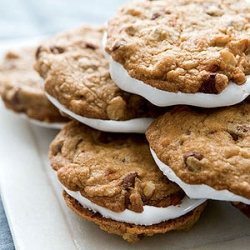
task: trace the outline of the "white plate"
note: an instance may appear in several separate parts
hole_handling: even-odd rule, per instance
[[[118,236],[109,234],[101,230],[95,224],[83,220],[73,213],[65,204],[61,194],[61,187],[56,179],[54,171],[50,168],[47,154],[49,145],[58,131],[40,127],[28,122],[5,109],[0,102],[0,153],[1,157],[0,164],[0,182],[1,194],[15,244],[17,249],[34,250],[55,249],[111,249],[180,249],[194,249],[198,247],[205,249],[227,249],[248,249],[250,242],[250,220],[242,214],[229,203],[223,202],[211,202],[194,228],[188,232],[171,232],[164,235],[157,235],[143,239],[140,243],[131,246]]]
[[[83,220],[73,213],[65,204],[61,194],[61,187],[56,179],[54,171],[50,168],[47,156],[49,145],[58,131],[37,126],[5,109],[1,101],[0,104],[0,190],[16,249],[27,250],[58,250],[66,250],[85,249],[92,250],[107,249],[111,250],[142,249],[249,249],[250,241],[250,220],[242,214],[229,203],[211,201],[201,218],[190,232],[172,232],[162,235],[145,238],[135,245],[130,245],[118,236],[107,233],[99,229],[97,225]],[[2,53],[8,47],[24,45],[28,42],[20,43],[13,42],[5,46],[0,44],[0,49]],[[28,41],[30,45],[35,41]]]

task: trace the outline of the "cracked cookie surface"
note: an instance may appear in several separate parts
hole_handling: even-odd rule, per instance
[[[104,27],[98,27],[82,26],[81,28],[63,32],[54,37],[49,41],[42,44],[38,49],[36,54],[37,58],[36,69],[45,80],[45,88],[46,92],[57,100],[61,104],[69,110],[76,114],[85,117],[106,120],[127,120],[142,117],[155,117],[162,113],[161,109],[153,105],[142,97],[122,91],[118,87],[110,78],[108,62],[104,56],[101,44],[104,30]]]
[[[0,66],[0,91],[1,97],[6,107],[18,113],[24,113],[30,118],[50,123],[53,122],[64,122],[69,120],[63,117],[55,106],[52,105],[46,97],[43,89],[41,86],[41,78],[38,74],[33,68],[33,64],[35,63],[35,55],[36,47],[26,47],[21,49],[15,50],[11,50],[5,54]]]
[[[247,98],[243,103],[231,107],[211,109],[204,109],[185,106],[177,106],[153,122],[146,132],[146,136],[151,147],[161,161],[170,167],[179,178],[184,182],[190,184],[205,184],[217,190],[226,190],[250,200],[250,174],[249,170],[250,162],[250,103]]]
[[[144,135],[134,134],[123,134],[107,133],[96,130],[74,121],[72,121],[63,128],[51,144],[49,153],[49,157],[52,167],[57,173],[59,181],[68,189],[72,191],[80,191],[81,195],[98,205],[119,213],[127,209],[137,212],[142,212],[145,205],[160,207],[166,207],[170,205],[176,205],[180,203],[185,194],[176,184],[170,181],[164,176],[155,163],[150,153],[148,144]]]
[[[249,10],[250,4],[243,0],[237,1],[233,0],[225,1],[212,0],[208,1],[198,0],[192,1],[188,0],[172,1],[168,0],[156,1],[143,1],[140,0],[126,3],[108,23],[106,50],[110,55],[126,69],[130,76],[152,86],[162,90],[172,92],[195,93],[200,92],[204,93],[219,94],[227,87],[230,80],[239,85],[246,83],[246,77],[250,72],[250,39]]]

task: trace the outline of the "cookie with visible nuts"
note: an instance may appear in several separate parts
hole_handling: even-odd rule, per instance
[[[108,133],[93,129],[76,121],[72,121],[65,126],[51,143],[49,153],[49,157],[52,168],[57,172],[57,176],[65,190],[64,196],[67,203],[73,210],[85,219],[96,222],[103,229],[109,232],[122,235],[124,239],[130,242],[136,242],[144,235],[152,235],[156,233],[164,233],[170,230],[189,229],[196,222],[204,208],[205,204],[205,200],[192,200],[186,197],[184,192],[174,183],[168,180],[157,167],[151,155],[145,136],[141,134]]]
[[[156,107],[140,96],[122,91],[113,81],[110,77],[108,62],[104,56],[101,44],[104,30],[103,27],[82,26],[80,28],[63,32],[54,37],[49,41],[42,44],[38,49],[36,55],[37,58],[36,69],[45,80],[45,90],[50,100],[64,112],[76,119],[88,125],[99,129],[111,131],[117,128],[117,131],[126,122],[141,119],[141,123],[145,122],[146,128],[153,119],[163,112],[161,108]],[[126,131],[126,125],[120,129]],[[114,127],[110,128],[111,124]]]
[[[154,121],[148,129],[146,135],[150,145],[154,157],[162,171],[172,180],[178,183],[191,198],[207,198],[221,200],[235,201],[250,204],[250,177],[249,173],[250,159],[250,103],[248,99],[243,102],[236,105],[224,108],[206,109],[184,106],[178,106],[173,109]]]
[[[174,2],[170,0],[152,1],[139,0],[126,3],[108,23],[105,51],[109,54],[111,63],[111,74],[118,85],[125,90],[135,93],[139,90],[140,94],[159,106],[178,104],[190,104],[205,107],[215,107],[238,103],[247,96],[242,94],[242,88],[250,94],[250,82],[247,76],[250,74],[250,64],[249,55],[250,51],[249,2],[242,0],[238,1],[232,0],[228,1],[216,0],[205,1],[201,0],[182,0]],[[202,94],[215,98],[216,101],[202,98]],[[233,88],[240,92],[238,97],[234,96]],[[193,100],[194,94],[200,94],[199,100]],[[121,71],[126,80],[122,81]],[[221,96],[227,98],[221,101]],[[119,70],[119,74],[115,73]]]
[[[47,98],[41,85],[41,78],[33,68],[33,64],[35,63],[35,55],[36,47],[25,47],[7,52],[4,57],[0,66],[0,91],[1,97],[6,107],[7,108],[19,114],[24,114],[31,119],[38,122],[37,124],[46,124],[49,126],[55,123],[60,124],[70,120],[67,118],[63,117],[59,111]]]

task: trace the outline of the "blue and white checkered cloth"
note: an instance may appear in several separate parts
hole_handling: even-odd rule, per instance
[[[0,249],[3,250],[13,250],[15,249],[12,238],[10,230],[8,224],[5,214],[2,202],[0,196]]]

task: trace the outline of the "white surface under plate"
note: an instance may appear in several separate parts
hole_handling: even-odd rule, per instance
[[[16,249],[27,250],[58,250],[70,250],[83,249],[94,250],[107,249],[111,250],[156,249],[203,249],[249,249],[250,241],[250,220],[236,209],[230,203],[211,201],[199,221],[190,232],[170,232],[166,234],[145,238],[135,245],[129,244],[120,237],[103,231],[96,225],[90,222],[82,220],[67,207],[61,195],[61,187],[56,178],[54,171],[50,168],[47,156],[49,145],[58,131],[37,126],[5,109],[1,101],[0,104],[0,189],[3,202],[13,237]]]

